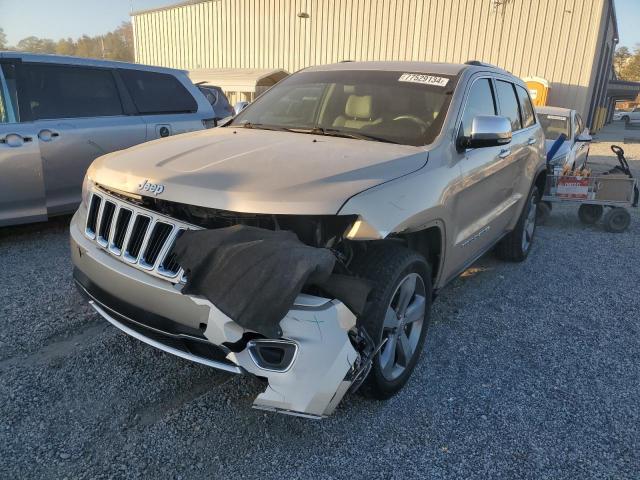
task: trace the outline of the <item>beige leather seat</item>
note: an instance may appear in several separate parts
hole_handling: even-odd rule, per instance
[[[360,96],[351,94],[348,98],[345,107],[345,114],[337,117],[333,124],[334,127],[343,127],[353,129],[359,129],[365,126],[379,124],[382,120],[381,118],[373,119],[372,116],[372,99],[371,95],[362,95]]]

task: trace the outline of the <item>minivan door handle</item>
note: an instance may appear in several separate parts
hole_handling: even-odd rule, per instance
[[[4,144],[10,147],[20,147],[24,145],[24,143],[31,142],[32,138],[27,136],[23,136],[14,133],[10,133],[5,136],[0,138],[0,144]]]
[[[532,145],[536,143],[536,139],[533,137],[532,137],[528,139],[528,145]]]
[[[52,141],[55,138],[59,137],[59,133],[51,130],[49,129],[43,129],[38,133],[38,137],[41,141],[46,142]]]
[[[511,153],[511,149],[507,148],[506,149],[502,149],[499,154],[499,157],[504,159],[504,158],[508,157]]]

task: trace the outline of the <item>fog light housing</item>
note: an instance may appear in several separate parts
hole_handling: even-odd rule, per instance
[[[256,339],[248,342],[247,347],[250,355],[254,363],[262,370],[277,372],[285,372],[290,369],[296,358],[298,349],[297,343],[289,340],[280,340]]]

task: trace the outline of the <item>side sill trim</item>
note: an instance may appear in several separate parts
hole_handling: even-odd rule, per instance
[[[111,324],[125,333],[149,345],[166,352],[193,362],[199,363],[214,368],[232,373],[241,374],[245,373],[243,369],[205,358],[197,356],[163,344],[150,338],[146,337],[138,332],[119,322],[105,311],[104,309],[93,300],[88,300],[93,309]]]

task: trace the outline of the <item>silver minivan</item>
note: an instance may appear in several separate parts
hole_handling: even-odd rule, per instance
[[[74,212],[80,202],[82,181],[88,167],[94,159],[105,154],[158,138],[213,127],[216,121],[213,107],[184,71],[118,62],[49,55],[41,55],[12,52],[0,52],[0,226],[47,220],[51,216]]]

